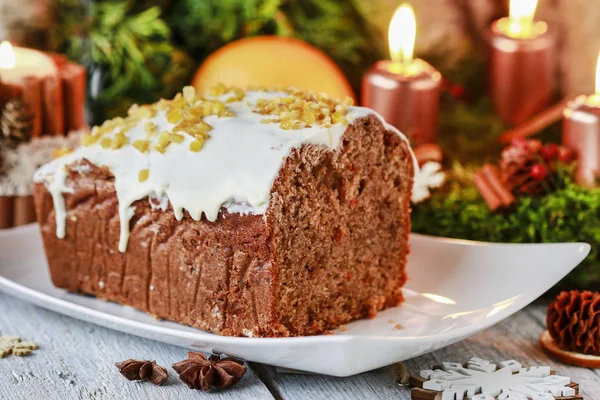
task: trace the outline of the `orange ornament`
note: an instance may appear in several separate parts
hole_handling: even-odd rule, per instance
[[[280,85],[291,86],[301,89],[323,92],[334,98],[355,97],[350,85],[343,73],[335,63],[324,53],[315,47],[297,39],[274,36],[259,36],[239,40],[231,43],[221,48],[209,56],[200,67],[193,78],[192,85],[201,93],[205,93],[207,89],[218,83],[243,87],[254,85],[269,87]]]

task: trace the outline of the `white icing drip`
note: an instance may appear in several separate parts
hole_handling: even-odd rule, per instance
[[[246,202],[239,202],[231,199],[224,202],[222,206],[227,210],[227,212],[231,214],[236,213],[243,215],[256,214],[263,214],[258,211],[255,207],[250,204]]]
[[[131,218],[135,215],[135,207],[131,206],[128,204],[119,202],[120,233],[120,236],[118,248],[120,252],[125,252],[127,247],[129,235],[130,235],[130,223]]]
[[[293,148],[306,144],[322,145],[332,150],[338,148],[347,126],[336,124],[328,128],[318,125],[298,130],[284,130],[274,123],[260,123],[265,116],[252,112],[256,99],[287,95],[279,92],[248,92],[242,101],[226,104],[235,113],[235,117],[208,116],[203,120],[214,128],[200,153],[189,151],[189,145],[194,138],[186,134],[183,143],[171,143],[164,154],[154,151],[142,153],[132,146],[124,146],[116,150],[106,150],[98,144],[87,147],[81,147],[72,153],[46,164],[37,171],[34,178],[35,182],[45,182],[53,198],[56,213],[57,236],[64,239],[66,213],[63,195],[66,189],[64,185],[66,177],[65,166],[83,158],[95,165],[108,167],[115,178],[115,188],[119,204],[118,208],[121,227],[119,250],[124,253],[129,238],[130,204],[154,193],[166,196],[172,207],[177,220],[182,220],[185,209],[194,220],[200,220],[203,213],[209,221],[215,221],[222,206],[226,204],[230,212],[264,214],[268,206],[271,187],[283,162]],[[145,123],[151,121],[157,125],[159,132],[170,130],[175,126],[167,121],[164,112],[159,112],[155,117],[144,120],[126,133],[130,144],[139,139],[146,139]],[[383,122],[383,118],[370,109],[359,107],[349,107],[348,122],[372,114],[377,115]],[[138,179],[138,171],[149,169],[148,179],[140,183]],[[394,131],[407,140],[398,130],[386,124],[387,128]]]
[[[169,205],[169,201],[168,197],[164,194],[159,195],[155,193],[151,193],[149,196],[149,202],[152,210],[161,209],[159,210],[165,211],[167,210]]]

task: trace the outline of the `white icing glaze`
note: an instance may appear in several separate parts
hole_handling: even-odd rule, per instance
[[[129,221],[132,215],[131,204],[149,195],[160,198],[165,195],[172,205],[176,219],[181,220],[186,210],[194,220],[199,220],[203,213],[209,221],[215,221],[221,207],[225,205],[230,211],[248,214],[264,214],[268,206],[271,187],[282,164],[292,149],[307,143],[321,145],[333,150],[337,148],[346,129],[343,124],[334,124],[328,128],[316,124],[311,127],[298,130],[282,130],[277,123],[260,123],[265,116],[252,112],[257,99],[288,95],[281,92],[248,91],[244,100],[227,104],[228,108],[235,113],[235,117],[208,116],[203,120],[213,127],[203,149],[199,152],[191,152],[188,147],[193,138],[186,134],[183,143],[174,143],[167,148],[164,154],[154,151],[142,153],[132,146],[124,146],[116,150],[103,149],[99,144],[80,148],[43,166],[35,173],[34,181],[45,183],[54,201],[58,238],[64,238],[66,213],[63,195],[67,190],[65,186],[66,166],[78,160],[86,159],[95,165],[108,167],[114,176],[121,224],[120,251],[126,251],[129,234]],[[126,133],[130,143],[138,139],[146,139],[144,124],[150,121],[156,124],[159,132],[171,130],[175,126],[166,120],[165,112],[161,111],[154,117],[143,120]],[[348,122],[372,114],[380,116],[370,109],[359,107],[349,107]],[[149,169],[149,179],[140,183],[138,179],[138,171]],[[403,139],[407,140],[398,130],[386,124],[387,128],[397,132]]]

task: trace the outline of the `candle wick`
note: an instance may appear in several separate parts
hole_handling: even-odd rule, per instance
[[[410,68],[413,63],[413,58],[410,56],[408,56],[401,50],[391,57],[392,61],[389,67],[390,71],[395,73],[402,74],[409,74]]]

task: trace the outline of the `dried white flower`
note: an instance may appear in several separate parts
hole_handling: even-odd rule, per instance
[[[445,174],[441,171],[442,167],[440,163],[431,161],[426,163],[416,172],[414,180],[413,191],[411,199],[413,203],[418,203],[424,201],[431,196],[430,189],[440,187],[443,183],[445,179]]]

